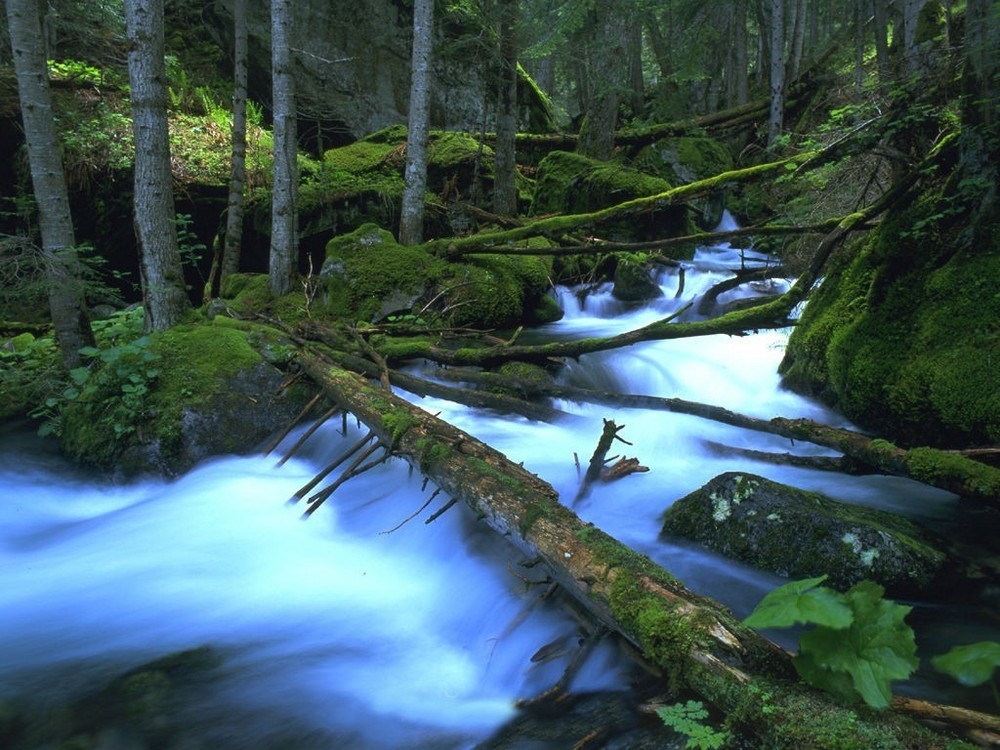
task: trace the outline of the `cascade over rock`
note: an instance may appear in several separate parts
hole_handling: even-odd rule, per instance
[[[729,472],[716,477],[701,488],[674,503],[665,513],[662,533],[695,541],[727,556],[786,577],[799,578],[828,574],[830,585],[845,589],[865,579],[881,583],[891,594],[912,593],[926,589],[935,580],[945,561],[944,553],[934,548],[920,528],[906,519],[887,512],[834,501],[822,495],[781,484],[756,475]]]

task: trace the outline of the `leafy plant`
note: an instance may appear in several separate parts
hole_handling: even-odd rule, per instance
[[[730,737],[730,732],[723,730],[717,730],[705,722],[709,715],[702,702],[690,700],[686,702],[659,708],[656,712],[664,724],[687,737],[686,747],[696,750],[717,750],[723,747]]]
[[[935,657],[931,661],[935,669],[949,675],[963,685],[973,687],[990,682],[996,703],[1000,707],[1000,692],[993,676],[1000,663],[1000,642],[984,641],[955,647],[946,653]]]
[[[794,659],[795,668],[806,682],[847,700],[861,700],[875,708],[886,708],[891,700],[890,681],[908,677],[918,666],[913,630],[903,621],[912,608],[884,599],[884,587],[869,581],[862,581],[844,593],[821,585],[827,575],[786,584],[769,593],[744,622],[754,628],[785,627],[798,623],[814,626],[801,635],[799,653]]]

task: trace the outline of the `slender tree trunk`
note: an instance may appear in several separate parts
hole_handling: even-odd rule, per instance
[[[516,26],[518,15],[518,0],[499,0],[497,8],[499,13],[499,63],[497,129],[495,152],[495,174],[493,200],[493,210],[499,216],[514,216],[517,212],[516,173],[516,155],[515,142],[517,127],[517,84],[518,80]]]
[[[788,75],[793,81],[797,78],[801,69],[804,52],[804,45],[807,8],[807,0],[798,0],[794,3],[795,17],[792,26],[792,36],[790,53],[791,63]]]
[[[736,90],[736,99],[731,106],[741,106],[749,102],[749,69],[747,32],[746,23],[747,19],[746,8],[747,0],[737,0],[734,6],[734,31]]]
[[[274,155],[273,168],[272,224],[269,265],[269,287],[274,296],[289,293],[294,286],[297,273],[297,204],[298,182],[297,157],[297,114],[291,52],[291,37],[293,0],[271,0],[272,58],[272,80]]]
[[[60,149],[53,116],[44,45],[37,5],[6,0],[7,18],[22,118],[46,268],[49,308],[62,361],[68,369],[81,364],[80,348],[93,342],[82,286],[81,274],[75,250],[76,243]]]
[[[891,72],[890,54],[888,40],[888,14],[886,6],[886,0],[873,0],[874,22],[874,34],[879,84],[884,87],[889,84]]]
[[[643,40],[642,27],[636,13],[630,15],[630,21],[627,36],[628,44],[627,48],[628,60],[628,76],[629,104],[632,115],[639,117],[643,112],[645,101],[645,89],[643,72],[642,55]]]
[[[783,125],[784,105],[785,71],[785,25],[783,0],[771,0],[770,29],[770,105],[768,140],[769,145],[773,144],[781,134]]]
[[[864,82],[864,59],[865,45],[864,30],[865,0],[854,0],[853,6],[855,49],[855,58],[854,95],[859,101],[862,94]]]
[[[431,83],[431,59],[433,35],[434,0],[415,0],[414,9],[411,80],[408,125],[407,154],[405,172],[405,181],[400,218],[399,240],[402,245],[418,245],[423,239],[424,199],[427,174],[427,151],[429,131],[429,106]]]
[[[125,4],[126,30],[129,42],[128,61],[135,149],[134,208],[139,247],[145,314],[145,330],[162,331],[174,326],[189,307],[177,239],[167,119],[164,53],[164,21],[162,0],[127,0]]]
[[[221,277],[223,283],[230,274],[239,271],[242,241],[246,176],[247,126],[246,112],[247,100],[248,56],[247,0],[234,0],[234,80],[231,169]]]
[[[672,73],[669,46],[660,28],[659,22],[656,16],[650,9],[642,14],[642,25],[646,33],[660,72],[661,85],[667,81]]]

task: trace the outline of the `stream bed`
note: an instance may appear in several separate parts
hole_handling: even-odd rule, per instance
[[[81,727],[97,748],[144,748],[473,748],[516,716],[515,700],[539,695],[561,679],[581,625],[564,607],[540,602],[537,588],[526,587],[519,554],[458,505],[428,525],[425,521],[446,499],[439,497],[409,523],[434,490],[398,459],[348,481],[307,521],[285,500],[363,432],[352,420],[323,426],[294,458],[278,468],[276,455],[217,458],[170,482],[154,477],[119,483],[66,464],[48,445],[23,431],[0,434],[0,746],[51,747],[60,727]],[[724,471],[748,471],[847,501],[900,512],[948,535],[996,522],[948,494],[897,477],[845,476],[721,455],[712,445],[823,455],[824,450],[683,415],[556,401],[567,416],[550,425],[407,395],[425,409],[489,443],[555,486],[569,505],[607,417],[624,426],[625,451],[651,470],[596,488],[573,508],[582,517],[656,560],[698,592],[719,599],[742,617],[781,580],[697,548],[660,541],[660,515],[672,503]],[[567,384],[705,402],[759,417],[804,417],[843,426],[840,416],[781,388],[776,372],[787,330],[740,337],[717,336],[645,344],[568,363],[562,376]],[[676,269],[660,276],[664,297],[637,310],[613,301],[608,288],[557,291],[566,316],[532,336],[556,338],[627,331],[678,310],[746,260],[744,253],[722,246],[703,249],[685,271],[683,294]],[[962,602],[910,602],[923,660],[956,644],[1000,637],[997,582]],[[604,639],[576,673],[571,688],[578,693],[626,690],[635,665],[610,639]],[[962,690],[925,668],[899,692],[991,710],[988,694]],[[100,725],[93,695],[106,685],[138,703],[146,723]],[[212,656],[194,667],[143,668],[182,651]],[[538,657],[544,646],[555,658]]]

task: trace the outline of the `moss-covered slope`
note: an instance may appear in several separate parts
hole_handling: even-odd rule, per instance
[[[994,227],[986,244],[970,246],[961,223],[948,215],[955,202],[939,194],[928,194],[889,218],[858,247],[855,255],[842,258],[810,301],[799,325],[791,337],[781,369],[788,387],[819,397],[838,408],[858,424],[879,431],[902,445],[960,446],[1000,441],[1000,297],[996,281],[1000,276],[1000,227]]]

